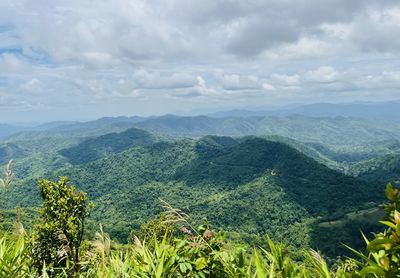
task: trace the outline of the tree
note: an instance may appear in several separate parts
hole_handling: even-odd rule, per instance
[[[43,180],[39,181],[40,194],[44,201],[41,210],[41,223],[36,225],[32,238],[32,252],[38,269],[41,269],[44,263],[49,268],[64,267],[73,262],[73,271],[77,272],[79,265],[79,249],[81,245],[84,231],[84,222],[89,213],[91,205],[87,203],[87,193],[77,191],[75,186],[69,185],[68,177],[61,177],[58,182]]]

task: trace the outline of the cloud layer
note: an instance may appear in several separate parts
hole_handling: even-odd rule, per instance
[[[299,0],[295,1],[283,0],[205,0],[197,1],[175,0],[118,0],[112,1],[74,0],[17,0],[0,2],[0,121],[45,120],[75,118],[91,118],[103,115],[134,114],[156,114],[197,108],[281,104],[296,102],[370,100],[388,100],[398,98],[400,81],[399,55],[400,51],[400,3],[394,0]]]

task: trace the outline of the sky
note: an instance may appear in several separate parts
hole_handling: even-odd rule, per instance
[[[0,0],[0,122],[18,122],[92,119],[104,116],[133,115],[158,115],[168,113],[219,110],[243,107],[266,107],[296,103],[371,101],[388,101],[400,99],[400,1],[395,0],[149,0]]]

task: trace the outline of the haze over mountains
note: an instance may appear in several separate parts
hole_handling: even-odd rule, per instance
[[[379,103],[366,102],[362,103],[347,103],[341,104],[319,103],[304,105],[293,105],[289,108],[285,107],[281,107],[262,109],[258,108],[236,109],[203,114],[208,117],[215,118],[226,118],[233,117],[238,118],[255,117],[276,116],[283,117],[293,115],[301,115],[313,117],[349,117],[362,118],[372,120],[382,120],[392,122],[400,122],[400,117],[398,111],[400,111],[400,102],[385,102]],[[104,125],[111,123],[119,122],[119,125],[142,122],[148,120],[155,120],[161,117],[141,117],[135,116],[131,117],[122,116],[118,117],[107,117],[87,123],[83,122],[59,121],[46,123],[38,125],[30,124],[20,124],[16,125],[4,123],[0,126],[0,139],[22,131],[34,131],[50,129],[60,127],[64,127],[76,129],[88,127],[92,128],[97,125]],[[192,114],[190,117],[197,116]]]
[[[223,117],[228,116],[237,116],[241,117],[250,116],[266,116],[270,115],[275,116],[283,116],[296,114],[315,117],[335,117],[339,116],[350,117],[356,117],[369,119],[393,121],[400,121],[400,116],[398,112],[400,109],[400,101],[392,101],[394,102],[373,103],[369,102],[336,104],[328,103],[317,103],[305,105],[293,105],[288,108],[279,108],[264,110],[258,110],[254,108],[250,110],[242,109],[234,109],[234,110],[218,112],[209,115],[214,116]]]

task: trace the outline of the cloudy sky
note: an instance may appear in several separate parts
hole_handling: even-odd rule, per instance
[[[89,119],[103,116],[164,114],[170,112],[246,107],[284,105],[294,103],[367,101],[383,101],[400,99],[400,1],[392,0],[171,0],[15,0],[0,2],[0,122],[33,121],[45,121],[65,119]]]

